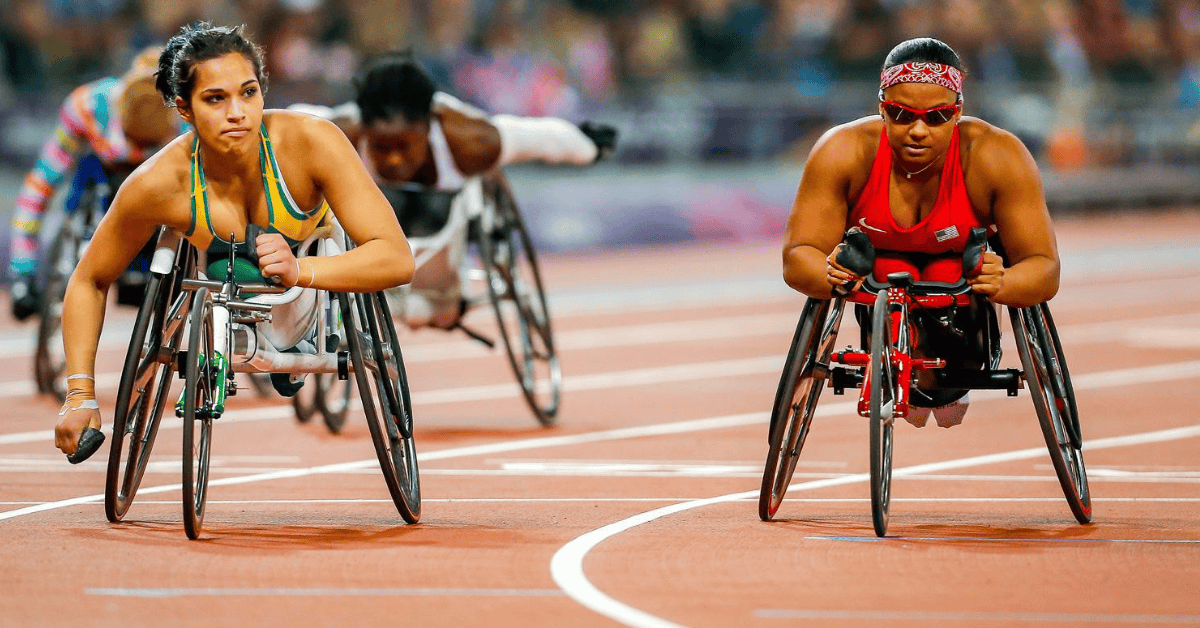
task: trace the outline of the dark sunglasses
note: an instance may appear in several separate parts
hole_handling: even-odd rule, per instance
[[[928,126],[939,126],[952,120],[955,114],[959,111],[961,104],[946,105],[922,110],[914,109],[893,101],[883,101],[882,106],[885,113],[894,123],[904,125],[911,124],[918,118],[922,118]]]

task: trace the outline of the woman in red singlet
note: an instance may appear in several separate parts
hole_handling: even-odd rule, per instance
[[[797,290],[815,298],[830,298],[832,287],[862,280],[833,260],[846,230],[856,226],[868,235],[877,251],[876,276],[905,269],[924,281],[956,281],[961,273],[961,256],[970,228],[983,226],[999,235],[1009,266],[996,253],[986,252],[980,272],[968,279],[974,291],[999,304],[1023,307],[1050,300],[1058,290],[1060,269],[1056,244],[1036,164],[1026,147],[1013,135],[980,119],[962,116],[962,65],[957,55],[946,43],[921,37],[900,43],[887,55],[881,75],[879,113],[829,129],[816,143],[806,164],[788,224],[783,254],[785,282]]]

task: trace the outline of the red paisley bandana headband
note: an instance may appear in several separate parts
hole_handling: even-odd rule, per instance
[[[954,67],[932,62],[909,62],[887,68],[882,71],[880,87],[881,91],[900,83],[926,83],[935,84],[950,89],[961,96],[963,76],[961,71]]]

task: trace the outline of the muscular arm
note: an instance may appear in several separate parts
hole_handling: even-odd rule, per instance
[[[96,350],[102,327],[109,287],[127,267],[160,223],[150,212],[161,207],[159,199],[166,195],[153,192],[153,182],[135,173],[122,185],[70,278],[63,302],[63,339],[67,374],[94,374]]]
[[[333,210],[339,222],[356,245],[355,249],[333,257],[307,257],[300,261],[303,283],[327,290],[362,292],[374,292],[408,283],[413,278],[414,264],[410,248],[390,206],[364,167],[353,147],[336,126],[323,120],[307,119],[301,121],[304,138],[303,147],[314,159],[309,159],[311,175]]]
[[[971,158],[991,193],[991,204],[994,222],[1007,255],[1009,267],[1003,270],[999,281],[981,291],[996,303],[1018,307],[1024,307],[1047,301],[1056,294],[1059,286],[1060,266],[1055,237],[1036,164],[1031,154],[1015,136],[1003,131],[997,130],[980,139],[979,152]]]
[[[783,278],[789,286],[813,298],[831,298],[831,287],[827,279],[826,258],[842,240],[847,216],[849,201],[850,174],[856,166],[857,146],[855,128],[843,126],[828,131],[815,145],[806,163],[796,197],[786,225],[783,259]]]

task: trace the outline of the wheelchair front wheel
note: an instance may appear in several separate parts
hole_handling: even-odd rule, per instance
[[[208,288],[198,288],[193,296],[182,406],[183,434],[182,467],[183,509],[185,530],[189,539],[199,538],[204,516],[209,473],[212,427],[212,407],[216,397],[214,365],[215,353],[213,334],[213,308]]]
[[[872,317],[871,352],[869,371],[870,445],[870,476],[873,523],[876,536],[885,537],[889,521],[890,489],[892,474],[892,441],[897,385],[897,374],[891,357],[897,348],[892,334],[889,308],[886,290],[881,290],[877,296]]]
[[[123,518],[132,502],[144,475],[176,371],[176,356],[182,340],[191,300],[190,295],[180,292],[177,287],[178,275],[189,273],[189,250],[185,247],[176,258],[183,257],[169,275],[152,274],[135,322],[124,364],[116,400],[105,488],[105,511],[108,521],[117,522]]]
[[[799,320],[773,405],[768,440],[769,447],[759,496],[759,516],[764,521],[770,521],[775,515],[785,495],[810,428],[820,393],[829,374],[831,356],[839,327],[844,304],[843,299],[825,300],[809,298]]]
[[[1025,378],[1028,384],[1052,463],[1069,506],[1078,522],[1087,523],[1091,521],[1092,512],[1088,482],[1083,458],[1078,413],[1067,365],[1048,305],[1044,304],[1022,309],[1010,308],[1010,316]]]
[[[338,298],[357,384],[374,446],[390,493],[399,513],[409,523],[418,523],[421,512],[421,496],[409,390],[398,339],[386,300],[382,293],[354,294],[338,293]]]
[[[504,182],[498,182],[494,197],[494,212],[479,237],[480,254],[485,273],[485,283],[510,362],[526,400],[541,425],[549,427],[555,424],[561,398],[562,386],[561,368],[555,347],[546,297],[533,244],[510,190]]]

